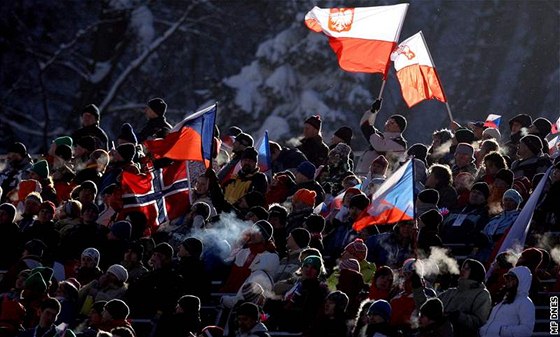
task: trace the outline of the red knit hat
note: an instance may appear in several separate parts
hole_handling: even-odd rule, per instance
[[[356,238],[355,240],[347,245],[344,250],[350,254],[354,257],[359,261],[363,261],[366,257],[368,252],[368,249],[364,242],[361,238]]]
[[[311,207],[314,206],[317,193],[314,191],[306,189],[300,189],[293,195],[292,199],[293,203],[298,201],[303,203]]]

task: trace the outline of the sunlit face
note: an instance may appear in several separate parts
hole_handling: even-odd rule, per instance
[[[199,176],[195,184],[195,191],[200,194],[204,194],[208,192],[209,188],[209,180],[207,177],[203,176]]]
[[[384,126],[384,130],[387,132],[389,132],[400,133],[401,131],[399,126],[393,118],[389,118],[386,122]]]
[[[319,275],[319,271],[309,264],[306,264],[301,268],[302,272],[302,278],[305,279],[316,279]]]
[[[455,162],[457,166],[462,167],[469,165],[472,161],[472,157],[470,154],[460,153],[455,153],[454,158],[455,158]]]
[[[385,275],[379,276],[376,280],[376,288],[382,290],[387,291],[391,289],[393,282],[393,275],[391,274],[387,275]]]
[[[467,279],[470,277],[471,269],[468,263],[464,263],[460,271],[459,279]]]
[[[86,127],[89,126],[93,125],[97,123],[97,121],[94,115],[86,112],[87,113],[83,113],[81,118],[82,120],[82,126]]]
[[[522,142],[520,142],[518,146],[517,154],[520,159],[525,159],[533,156],[534,155],[527,145]]]
[[[376,162],[375,162],[370,165],[370,173],[373,175],[384,175],[386,172],[386,167]]]
[[[36,218],[40,221],[38,222],[45,223],[53,219],[53,212],[48,209],[44,208],[43,208],[39,211],[38,216],[38,218]]]
[[[303,132],[303,137],[306,138],[310,138],[314,137],[318,135],[319,131],[312,126],[312,125],[308,123],[304,123]]]
[[[522,128],[522,124],[518,122],[512,122],[510,130],[511,130],[511,134],[514,134],[520,132]]]
[[[251,172],[257,168],[257,163],[256,161],[252,159],[245,158],[240,161],[242,171],[247,172],[247,173]]]

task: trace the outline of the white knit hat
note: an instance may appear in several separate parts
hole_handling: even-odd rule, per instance
[[[112,274],[121,282],[126,282],[128,278],[128,274],[127,270],[121,265],[119,264],[115,264],[113,265],[112,265],[108,268],[107,273],[111,273]]]

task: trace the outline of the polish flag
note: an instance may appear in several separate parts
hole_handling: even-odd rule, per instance
[[[353,8],[323,8],[315,7],[305,15],[305,23],[308,28],[316,32],[322,32],[329,37],[331,47],[338,57],[340,67],[345,70],[351,72],[380,73],[386,78],[390,62],[390,56],[396,45],[399,38],[401,29],[409,4],[404,3],[390,6],[365,7]]]
[[[400,43],[397,49],[392,53],[391,58],[394,62],[394,66],[397,73],[397,77],[401,87],[403,97],[409,108],[424,100],[432,99],[436,99],[443,102],[447,102],[443,89],[423,36],[422,32],[420,32]]]
[[[501,122],[501,115],[491,114],[489,114],[484,124],[485,127],[491,127],[497,129],[499,129]]]

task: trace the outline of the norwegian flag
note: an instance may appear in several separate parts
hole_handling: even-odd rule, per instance
[[[189,207],[189,198],[188,179],[185,161],[175,161],[169,166],[162,168],[150,168],[149,173],[137,174],[127,172],[123,172],[122,178],[123,194],[123,203],[125,212],[138,211],[146,215],[148,227],[152,230],[156,230],[158,226],[162,224],[178,218],[186,213]]]
[[[484,124],[485,127],[491,127],[497,129],[499,129],[501,121],[501,115],[491,114],[489,114]]]

